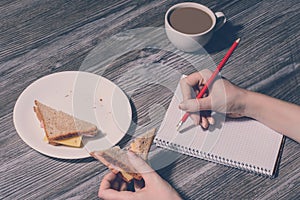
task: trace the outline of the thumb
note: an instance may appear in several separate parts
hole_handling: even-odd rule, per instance
[[[141,174],[145,182],[146,183],[152,180],[153,180],[153,176],[158,176],[156,172],[141,158],[134,153],[130,151],[127,152],[129,160],[134,168],[136,169],[136,172]]]
[[[132,197],[133,192],[129,191],[119,191],[112,189],[109,189],[105,190],[99,190],[98,195],[99,198],[107,200],[124,200],[128,199]]]
[[[187,112],[197,112],[201,110],[201,111],[206,110],[211,110],[211,98],[209,97],[204,97],[206,98],[194,99],[190,99],[182,101],[179,105],[179,109],[180,109]]]

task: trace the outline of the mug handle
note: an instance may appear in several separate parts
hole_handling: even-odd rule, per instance
[[[220,12],[216,12],[215,14],[217,21],[216,25],[215,30],[219,30],[226,22],[227,20],[224,14],[225,13]]]

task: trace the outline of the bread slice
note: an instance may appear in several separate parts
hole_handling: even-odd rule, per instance
[[[154,138],[156,129],[154,128],[153,128],[140,136],[134,139],[134,141],[130,143],[129,150],[134,152],[145,160],[149,159],[148,158],[148,154]]]
[[[55,144],[55,140],[60,140],[69,138],[80,135],[94,136],[98,132],[97,127],[93,124],[76,118],[64,112],[56,110],[36,100],[35,101],[34,112],[36,113],[37,117],[42,124],[42,126],[44,129],[49,143]]]
[[[120,172],[120,175],[121,173],[123,179],[127,182],[129,182],[134,179],[140,180],[143,178],[142,177],[139,173],[135,172],[135,169],[131,164],[127,155],[127,151],[120,149],[120,146],[116,146],[109,149],[102,151],[95,151],[90,153],[92,156],[100,161],[106,166],[114,173],[116,174]]]
[[[119,173],[126,182],[130,182],[134,179],[141,180],[142,178],[141,174],[137,173],[132,165],[129,160],[127,155],[127,151],[126,150],[122,150],[119,146],[115,146],[115,147],[102,151],[95,151],[90,153],[92,156],[100,161],[111,170],[115,174]],[[145,160],[147,160],[148,154],[149,151],[153,141],[155,134],[155,129],[151,129],[151,130],[142,135],[131,142],[129,147],[128,150],[132,151],[143,158]]]

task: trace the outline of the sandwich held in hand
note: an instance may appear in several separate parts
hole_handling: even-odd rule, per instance
[[[94,136],[98,133],[97,127],[93,124],[76,118],[62,111],[55,110],[55,109],[48,106],[36,100],[35,101],[34,111],[44,130],[46,135],[45,140],[49,142],[49,144],[55,145],[59,145],[59,144],[76,147],[81,147],[81,136]]]
[[[141,174],[137,173],[135,169],[132,165],[129,159],[127,154],[127,150],[123,150],[118,146],[116,146],[103,151],[95,151],[90,153],[92,156],[100,161],[111,170],[114,174],[120,173],[124,181],[129,182],[133,180],[134,179],[139,180],[143,179],[142,178]],[[151,130],[145,133],[138,137],[130,143],[128,150],[129,150],[135,153],[141,157],[145,160],[147,160],[148,154],[154,138],[155,134],[155,129],[151,129]]]
[[[142,176],[138,173],[135,172],[135,168],[132,165],[128,157],[127,152],[126,150],[122,150],[119,146],[115,146],[104,151],[95,151],[90,153],[92,156],[100,161],[106,166],[114,173],[116,174],[120,172],[120,175],[121,173],[123,179],[127,182],[129,182],[133,179],[141,180]]]
[[[155,134],[155,128],[154,128],[149,131],[134,139],[134,141],[130,143],[129,150],[135,153],[145,160],[149,159],[148,158],[148,154],[154,138]]]

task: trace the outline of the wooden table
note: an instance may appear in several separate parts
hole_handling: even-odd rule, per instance
[[[116,1],[76,0],[70,1],[48,0],[41,1],[27,0],[22,1],[4,0],[0,3],[1,26],[0,33],[0,124],[1,173],[0,199],[97,199],[98,188],[102,178],[109,170],[93,158],[70,160],[52,158],[39,153],[24,143],[14,128],[13,119],[13,110],[17,99],[25,88],[43,76],[58,72],[72,70],[87,71],[104,76],[115,83],[129,96],[133,110],[133,124],[125,137],[118,145],[125,146],[133,137],[128,137],[140,132],[145,127],[159,127],[165,110],[169,104],[176,81],[172,76],[177,73],[187,74],[199,70],[199,66],[195,67],[192,63],[203,63],[200,68],[215,68],[211,64],[204,62],[208,60],[218,63],[236,38],[241,37],[241,43],[227,64],[222,75],[239,86],[300,105],[300,56],[299,48],[300,28],[299,24],[300,14],[300,1],[277,1],[273,0],[263,1],[207,1],[196,1],[208,6],[214,11],[223,11],[229,22],[216,33],[211,41],[205,48],[210,58],[205,59],[198,54],[184,54],[171,47],[163,34],[164,14],[168,8],[179,1],[132,1],[128,0]],[[300,145],[287,137],[280,162],[279,172],[276,178],[270,179],[235,169],[183,155],[162,169],[158,169],[158,173],[175,187],[184,199],[300,199]],[[155,34],[142,34],[140,40],[154,42],[158,47],[148,46],[147,42],[142,45],[131,43],[127,49],[122,40],[127,40],[139,30],[145,31],[147,27],[151,27]],[[97,49],[101,52],[97,67],[85,62],[94,49],[104,44],[105,48]],[[117,57],[101,57],[106,52]],[[114,44],[120,40],[120,49]],[[123,48],[124,53],[118,51]]]

